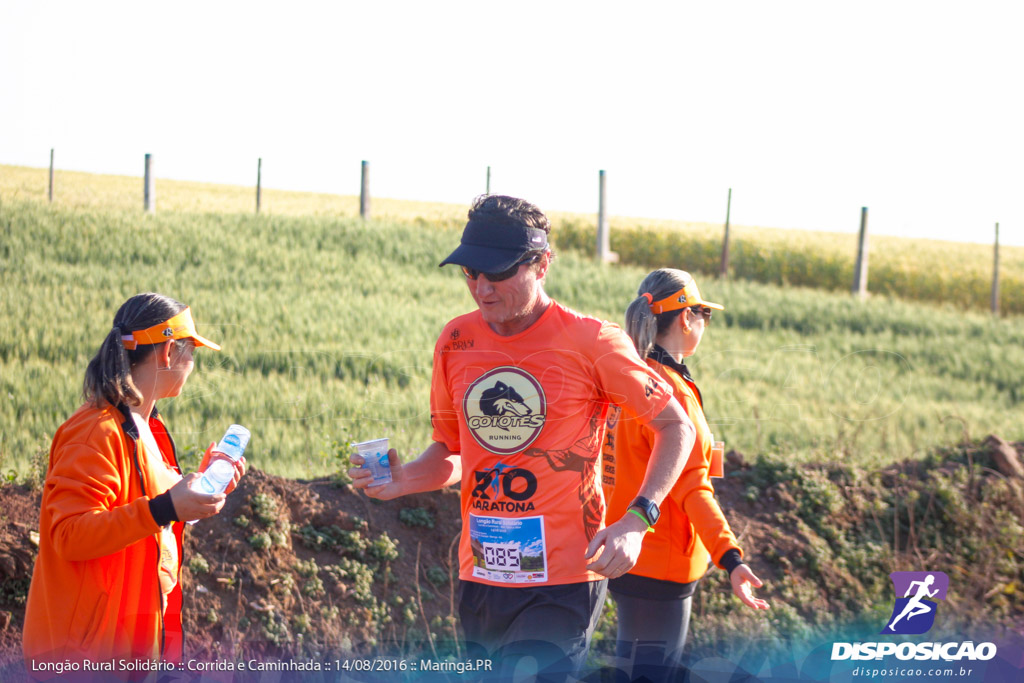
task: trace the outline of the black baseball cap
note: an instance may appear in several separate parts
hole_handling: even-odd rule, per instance
[[[548,249],[547,233],[540,229],[527,227],[514,220],[496,220],[489,217],[484,220],[471,220],[467,223],[462,235],[460,244],[439,266],[454,264],[471,268],[487,273],[496,273],[506,270],[512,266],[528,252]]]

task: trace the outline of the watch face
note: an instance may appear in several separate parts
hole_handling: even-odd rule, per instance
[[[652,501],[643,497],[637,497],[630,505],[631,508],[636,508],[642,511],[648,522],[649,526],[653,526],[658,520],[660,516],[660,511],[657,505]]]
[[[658,506],[652,501],[648,501],[649,505],[647,511],[647,515],[650,520],[650,524],[653,526],[658,520],[660,516],[660,511]]]

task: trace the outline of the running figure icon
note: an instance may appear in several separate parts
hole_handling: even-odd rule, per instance
[[[915,581],[911,582],[904,596],[910,598],[902,611],[888,626],[889,631],[895,631],[895,624],[905,617],[908,621],[914,617],[922,614],[926,614],[934,610],[934,605],[923,603],[924,598],[933,598],[939,591],[938,587],[933,591],[929,591],[929,587],[935,582],[935,576],[930,573],[923,581]],[[917,592],[911,598],[911,593],[915,591],[917,585]]]

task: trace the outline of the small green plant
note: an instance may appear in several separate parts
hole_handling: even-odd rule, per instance
[[[233,523],[238,526],[242,528],[246,528],[250,525],[250,521],[248,517],[243,514],[240,514],[234,518]]]
[[[292,641],[292,635],[284,618],[274,612],[267,612],[262,618],[262,632],[269,642],[279,646]]]
[[[188,565],[191,572],[197,574],[207,573],[211,570],[208,561],[200,554],[196,554],[189,560]]]
[[[272,543],[275,545],[286,548],[290,546],[290,535],[284,528],[276,527],[271,529],[269,533]]]
[[[433,529],[435,526],[435,520],[433,514],[421,507],[414,508],[403,508],[399,513],[399,518],[402,523],[409,527],[423,527]]]
[[[353,448],[351,439],[347,438],[343,435],[341,439],[332,441],[329,448],[330,452],[334,459],[337,469],[332,476],[332,485],[338,488],[346,488],[352,484],[352,480],[346,471],[352,466],[350,458]],[[342,426],[341,431],[346,431]]]
[[[390,541],[378,541],[371,542],[363,536],[359,529],[348,530],[342,529],[336,525],[319,528],[310,525],[294,528],[302,545],[315,550],[333,549],[343,554],[362,560],[368,557],[389,556],[393,553],[387,548]],[[363,527],[362,520],[357,520],[357,526]]]
[[[448,574],[444,569],[438,566],[432,566],[426,570],[426,576],[429,582],[436,586],[441,586],[447,583],[449,579]]]
[[[307,614],[299,614],[292,617],[292,625],[294,633],[305,633],[309,631],[311,627],[311,623]]]
[[[30,580],[30,576],[18,579],[13,579],[0,583],[0,604],[10,604],[20,606],[26,605]]]
[[[372,589],[374,574],[371,568],[355,559],[346,557],[341,559],[337,565],[331,565],[324,568],[326,572],[336,578],[339,584],[346,587],[360,604],[367,605],[371,604],[374,600]]]
[[[318,550],[333,547],[334,541],[330,534],[320,530],[311,525],[306,525],[294,529],[303,545],[314,550]]]
[[[339,530],[337,534],[337,540],[336,545],[345,550],[350,551],[355,555],[361,557],[367,549],[369,544],[367,540],[363,538],[359,531],[355,530]]]
[[[339,426],[339,430],[341,434],[339,438],[333,438],[329,435],[324,436],[324,444],[318,453],[319,457],[326,462],[333,460],[339,468],[339,472],[343,473],[347,469],[351,466],[350,459],[350,455],[352,451],[352,440],[344,433],[348,430],[343,426]]]
[[[297,560],[295,564],[295,569],[299,575],[307,578],[315,576],[318,574],[319,568],[315,559],[311,558],[307,561]]]
[[[210,608],[205,615],[205,619],[207,623],[212,625],[219,622],[219,616],[215,608]]]
[[[314,575],[304,583],[302,590],[303,594],[312,597],[323,596],[325,592],[323,581],[318,576]]]
[[[272,582],[272,589],[279,594],[286,594],[291,592],[295,587],[295,580],[293,576],[290,572],[283,572],[276,580]]]
[[[250,497],[249,503],[255,517],[266,525],[271,525],[279,518],[278,502],[272,497],[264,493],[259,493]]]
[[[371,624],[378,629],[392,621],[389,607],[384,603],[374,599],[368,609],[369,609],[371,620]]]
[[[262,550],[272,546],[273,542],[269,534],[265,532],[259,532],[248,539],[249,544],[256,550]]]
[[[397,546],[397,542],[390,538],[385,531],[370,544],[368,551],[368,555],[382,562],[388,562],[397,559],[399,555]]]
[[[753,503],[757,502],[761,495],[761,491],[756,485],[750,485],[746,487],[744,494],[744,499],[748,502]]]

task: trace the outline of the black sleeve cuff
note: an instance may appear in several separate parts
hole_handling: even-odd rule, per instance
[[[720,566],[730,574],[737,567],[743,563],[740,551],[734,548],[726,551],[721,557],[719,562]]]
[[[157,524],[162,527],[174,522],[180,521],[176,514],[169,491],[168,491],[149,500],[149,508],[152,515]]]

